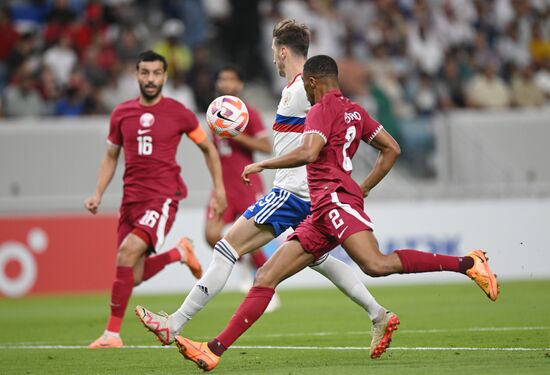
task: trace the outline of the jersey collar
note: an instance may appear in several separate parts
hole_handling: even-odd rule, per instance
[[[286,86],[287,88],[291,86],[296,80],[300,75],[301,77],[301,73],[297,73],[290,83]]]

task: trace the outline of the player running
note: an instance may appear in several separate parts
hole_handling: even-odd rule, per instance
[[[244,212],[231,228],[224,238],[215,245],[212,261],[204,275],[192,289],[179,309],[172,315],[156,314],[141,306],[136,307],[136,313],[144,325],[165,345],[169,345],[191,319],[216,295],[222,290],[230,275],[236,261],[242,256],[263,246],[290,228],[295,228],[310,212],[310,195],[307,184],[305,166],[294,168],[277,170],[273,189],[266,195]],[[301,73],[306,60],[309,43],[309,31],[307,26],[298,24],[292,20],[283,20],[274,28],[272,46],[275,64],[281,76],[287,79],[288,84],[283,90],[273,127],[275,156],[282,155],[300,147],[302,141],[306,114],[310,107],[302,82]],[[397,317],[378,304],[351,267],[328,255],[315,259],[311,258],[310,266],[333,282],[341,291],[366,310],[372,323],[373,335],[371,345],[375,348],[381,345],[386,345],[392,330],[399,324]]]
[[[161,95],[163,85],[167,78],[167,63],[164,57],[152,51],[140,53],[136,67],[136,76],[140,89],[140,97],[122,103],[115,108],[111,115],[107,150],[101,164],[95,193],[85,201],[85,206],[93,215],[97,212],[103,195],[115,172],[121,148],[124,148],[125,166],[123,195],[118,228],[118,251],[116,265],[116,274],[111,293],[111,314],[105,331],[99,338],[90,344],[89,348],[111,348],[124,346],[119,334],[125,310],[133,288],[157,274],[168,264],[178,261],[186,264],[196,278],[200,278],[202,273],[200,264],[194,254],[192,245],[184,236],[175,248],[158,255],[149,256],[161,248],[175,218],[179,201],[187,196],[187,189],[180,175],[181,168],[176,161],[176,153],[182,134],[186,134],[202,151],[214,184],[214,193],[210,203],[211,214],[215,217],[222,214],[226,205],[226,200],[219,157],[214,144],[210,141],[193,113],[179,102]]]
[[[289,153],[247,166],[242,175],[245,181],[250,181],[250,175],[266,169],[294,168],[306,164],[313,211],[258,272],[253,287],[224,330],[211,342],[195,342],[177,335],[176,340],[180,353],[204,370],[209,372],[219,363],[220,357],[263,313],[277,285],[340,245],[365,273],[374,277],[398,273],[410,273],[444,271],[452,271],[466,274],[478,284],[492,301],[496,301],[498,294],[498,284],[487,263],[487,259],[482,251],[476,249],[463,257],[456,257],[410,250],[398,250],[387,255],[381,253],[374,235],[371,220],[363,210],[364,199],[391,169],[400,154],[400,148],[394,139],[361,107],[343,96],[339,89],[337,76],[338,72],[336,62],[328,56],[321,55],[310,58],[305,64],[303,72],[305,89],[309,100],[313,106],[307,116],[303,144]],[[380,152],[372,170],[360,186],[351,178],[352,160],[361,140],[369,144]],[[377,358],[387,348],[383,345],[376,348],[371,347],[371,358]]]
[[[255,203],[257,199],[264,195],[264,186],[260,176],[256,175],[249,185],[243,184],[240,175],[246,165],[253,163],[253,152],[257,151],[268,154],[272,153],[272,146],[266,129],[259,113],[250,104],[246,103],[249,114],[249,120],[244,132],[232,138],[223,138],[212,132],[213,140],[220,156],[224,184],[228,201],[228,206],[221,217],[208,215],[205,228],[205,238],[209,245],[213,247],[222,239],[222,232],[225,226],[232,223],[251,205]],[[216,81],[216,90],[219,95],[231,95],[240,97],[244,85],[242,73],[238,67],[229,65],[218,70]],[[258,249],[250,254],[250,259],[239,259],[247,263],[251,261],[255,271],[266,263],[266,257],[262,249]],[[244,264],[246,271],[245,286],[244,291],[248,291],[252,284],[252,279],[248,273],[250,266]],[[272,310],[277,308],[279,303],[276,294],[270,305]]]

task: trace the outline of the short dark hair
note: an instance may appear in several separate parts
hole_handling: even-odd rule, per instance
[[[277,46],[283,45],[290,48],[293,52],[307,58],[307,56],[310,40],[310,34],[308,26],[304,24],[298,24],[294,19],[286,19],[281,21],[274,27],[272,35]]]
[[[323,76],[333,76],[337,78],[338,74],[338,68],[337,64],[335,60],[329,56],[325,55],[317,55],[308,59],[305,64],[303,70],[303,75],[306,76],[318,77]]]
[[[223,66],[217,70],[216,76],[216,80],[218,79],[221,74],[222,73],[227,71],[232,72],[236,75],[239,81],[244,82],[244,75],[242,70],[239,66],[235,65],[225,65]]]
[[[151,50],[149,50],[142,52],[138,57],[138,59],[136,65],[136,70],[140,69],[139,68],[139,64],[144,61],[145,62],[161,61],[163,64],[164,71],[167,71],[168,67],[167,61],[166,61],[165,57]]]

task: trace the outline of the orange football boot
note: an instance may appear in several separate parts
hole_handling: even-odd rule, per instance
[[[210,371],[214,369],[220,361],[220,357],[211,352],[211,351],[208,347],[207,342],[195,342],[186,338],[180,336],[176,336],[175,341],[180,353],[187,359],[192,361],[196,363],[198,367],[206,371]]]
[[[488,258],[486,257],[486,253],[480,250],[473,250],[465,256],[470,256],[474,261],[474,265],[465,272],[485,293],[492,301],[496,301],[499,291],[499,285],[495,275],[488,266]]]

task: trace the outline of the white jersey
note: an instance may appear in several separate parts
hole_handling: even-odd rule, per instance
[[[273,125],[274,137],[274,151],[275,157],[286,154],[293,150],[302,144],[302,141],[306,115],[311,107],[306,95],[301,75],[299,73],[290,84],[283,89],[282,96],[277,109],[276,118]],[[292,193],[305,200],[309,200],[309,192],[307,182],[307,175],[305,166],[286,169],[277,169],[273,185],[279,188],[284,189]]]

